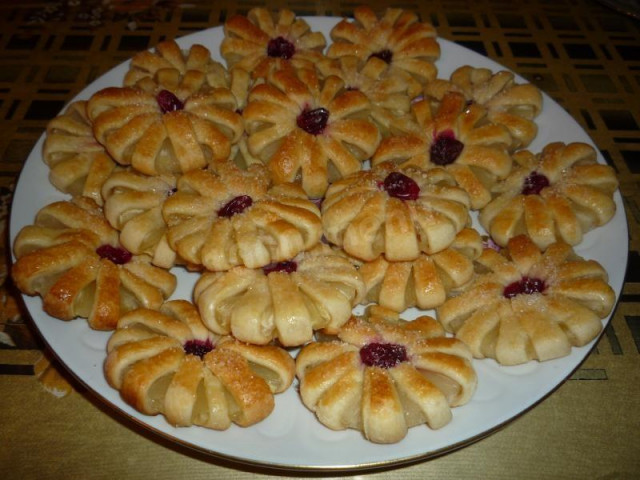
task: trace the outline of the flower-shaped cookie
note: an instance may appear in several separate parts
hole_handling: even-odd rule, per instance
[[[364,286],[361,276],[347,258],[321,243],[312,249],[285,261],[268,265],[260,269],[236,267],[226,272],[206,272],[196,283],[194,297],[205,324],[213,331],[219,334],[231,334],[239,340],[256,344],[266,344],[274,340],[287,347],[298,346],[312,340],[314,330],[321,330],[334,334],[349,318],[353,307],[363,299]]]
[[[511,239],[505,249],[499,252],[488,247],[476,261],[480,273],[472,285],[463,293],[446,301],[437,311],[437,317],[446,329],[468,345],[476,358],[494,358],[502,365],[516,365],[532,360],[543,361],[569,355],[572,346],[583,346],[595,338],[602,329],[601,319],[609,314],[615,302],[615,294],[609,285],[607,273],[599,263],[579,257],[568,244],[561,242],[552,244],[543,252],[527,237],[521,235]]]
[[[322,33],[312,31],[306,21],[298,17],[290,10],[284,8],[273,15],[267,8],[258,7],[250,10],[246,16],[234,15],[224,23],[224,37],[219,49],[230,69],[237,67],[251,73],[254,78],[264,78],[271,69],[289,65],[298,68],[311,68],[321,57],[327,42]]]
[[[117,231],[111,227],[93,201],[81,197],[72,201],[55,202],[44,207],[37,214],[35,224],[25,227],[19,232],[14,244],[14,253],[17,259],[12,268],[12,276],[16,285],[24,294],[41,296],[44,311],[54,317],[64,320],[71,320],[77,317],[86,318],[90,327],[99,330],[112,330],[121,314],[141,306],[156,308],[173,293],[176,286],[176,278],[166,270],[153,266],[145,256],[133,256],[127,251],[119,247]]]
[[[94,137],[90,121],[87,116],[86,107],[87,101],[78,101],[70,104],[63,113],[53,119],[47,124],[46,135],[43,147],[43,159],[50,168],[49,179],[52,185],[62,192],[76,196],[80,195],[88,197],[95,201],[98,205],[102,205],[101,186],[117,165],[106,153],[104,148]]]
[[[334,75],[344,80],[346,90],[357,90],[365,94],[371,103],[370,116],[377,124],[383,136],[388,136],[392,134],[417,128],[411,110],[411,100],[408,94],[409,83],[405,77],[393,74],[391,66],[379,58],[374,56],[364,60],[354,55],[347,55],[334,59],[326,58],[317,63],[316,67],[323,77]],[[405,126],[406,122],[411,123],[410,127]]]
[[[563,241],[571,245],[576,245],[581,242],[585,233],[608,222],[614,216],[616,209],[613,194],[618,187],[618,180],[612,167],[597,162],[596,151],[590,145],[578,142],[569,144],[557,142],[548,145],[537,155],[525,150],[513,154],[516,166],[510,176],[494,187],[494,199],[480,211],[479,221],[498,245],[505,246],[510,238],[520,234],[527,234],[537,246],[543,249],[555,241]]]
[[[409,428],[424,424],[436,430],[449,423],[452,417],[451,408],[466,404],[475,392],[477,377],[471,363],[471,355],[466,345],[454,338],[446,337],[443,328],[431,317],[423,316],[411,321],[405,321],[379,307],[370,317],[352,317],[343,327],[334,341],[313,342],[302,348],[296,359],[296,374],[300,381],[300,392],[304,405],[315,413],[321,423],[334,430],[355,429],[361,431],[366,439],[376,443],[395,443],[405,437]]]
[[[169,243],[185,261],[193,265],[200,265],[209,270],[226,270],[234,266],[242,265],[252,268],[259,268],[271,263],[287,260],[318,243],[322,234],[322,227],[319,210],[307,197],[300,187],[294,184],[281,184],[270,188],[268,175],[263,165],[255,165],[244,171],[229,164],[219,165],[217,173],[211,171],[197,170],[184,175],[178,180],[177,191],[163,203],[163,215],[169,227],[168,236]]]
[[[462,94],[448,91],[432,115],[428,100],[424,100],[414,107],[419,112],[417,119],[420,129],[414,132],[384,139],[373,157],[373,165],[389,160],[402,165],[410,164],[423,167],[442,166],[455,177],[458,184],[470,195],[471,209],[480,209],[491,200],[491,188],[498,181],[505,178],[510,172],[512,167],[512,160],[507,150],[513,139],[505,126],[489,122],[487,116],[487,110],[479,104],[467,102]]]
[[[120,242],[122,246],[132,253],[138,255],[145,254],[151,257],[152,264],[165,268],[171,268],[176,262],[176,255],[169,245],[167,239],[167,226],[162,215],[162,206],[167,198],[175,192],[176,181],[174,177],[147,176],[131,170],[123,170],[114,173],[105,181],[102,190],[104,201],[104,214],[110,224],[120,232]]]
[[[363,303],[375,302],[381,306],[397,312],[402,312],[408,308],[415,307],[426,310],[440,306],[449,296],[458,294],[474,279],[474,259],[480,255],[483,249],[481,236],[474,228],[464,228],[449,247],[433,255],[421,254],[415,261],[405,262],[389,262],[382,255],[370,262],[354,261],[365,283],[366,293]]]
[[[348,254],[364,261],[371,261],[383,254],[388,261],[413,261],[423,252],[429,254],[437,253],[450,246],[459,232],[469,223],[469,198],[465,191],[457,186],[453,177],[442,168],[421,169],[414,167],[401,168],[389,162],[351,175],[330,185],[322,205],[322,217],[324,234],[328,241],[342,248]]]
[[[232,144],[238,141],[243,131],[242,117],[237,113],[237,103],[234,94],[227,88],[208,89],[184,98],[178,98],[175,93],[165,89],[155,94],[131,87],[118,88],[108,87],[96,93],[89,99],[87,107],[88,116],[91,120],[95,137],[120,165],[129,165],[146,175],[179,174],[204,167],[211,163],[228,159]]]
[[[332,43],[327,50],[327,57],[334,58],[354,55],[364,61],[372,57],[377,57],[390,65],[391,72],[395,75],[403,77],[410,85],[408,93],[411,98],[420,94],[427,83],[436,78],[437,72],[435,61],[440,57],[440,48],[436,38],[436,32],[431,24],[421,21],[415,13],[396,8],[388,8],[381,17],[377,17],[374,11],[368,6],[359,6],[354,11],[353,20],[344,19],[334,26],[331,32]]]
[[[505,126],[509,131],[512,137],[512,142],[509,148],[512,151],[528,146],[537,134],[538,128],[534,120],[541,113],[543,100],[540,90],[532,84],[524,83],[520,84],[516,83],[514,73],[506,71],[501,71],[494,73],[486,68],[477,68],[469,66],[462,66],[453,72],[449,82],[439,78],[428,84],[425,89],[426,98],[436,101],[441,101],[445,94],[450,91],[456,91],[463,94],[468,102],[478,103],[487,109],[487,118],[490,122]]]
[[[330,182],[363,168],[361,163],[372,155],[380,142],[380,131],[370,117],[371,105],[365,94],[356,90],[346,90],[344,80],[332,75],[323,79],[312,69],[295,70],[288,68],[272,72],[264,83],[254,87],[249,96],[248,104],[243,113],[246,130],[248,134],[247,143],[250,153],[267,165],[275,183],[293,182],[300,183],[307,194],[313,198],[321,198]]]
[[[172,92],[180,99],[184,99],[200,90],[208,88],[229,87],[228,74],[224,66],[220,63],[213,60],[209,50],[201,44],[194,44],[187,50],[182,50],[175,40],[167,40],[157,44],[154,50],[146,50],[139,53],[132,58],[123,82],[124,86],[139,88],[155,95],[162,90],[168,90]]]
[[[294,380],[294,362],[287,352],[275,346],[258,346],[241,343],[230,337],[220,337],[211,333],[203,324],[195,307],[184,299],[165,302],[158,310],[141,308],[123,315],[109,340],[104,368],[108,383],[120,392],[124,400],[142,413],[149,415],[162,414],[171,425],[182,427],[197,425],[217,430],[227,429],[233,423],[244,427],[255,424],[268,416],[274,408],[274,394],[284,392]]]

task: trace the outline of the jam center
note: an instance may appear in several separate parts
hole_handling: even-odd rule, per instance
[[[387,343],[370,343],[360,349],[360,356],[362,363],[368,366],[373,366],[388,369],[408,360],[406,349],[403,345]]]
[[[242,195],[234,198],[227,203],[221,208],[217,212],[218,216],[222,217],[229,218],[236,214],[242,213],[245,209],[251,206],[253,202],[251,197],[247,195]]]
[[[318,135],[323,132],[327,124],[329,116],[329,111],[324,108],[308,109],[307,107],[297,118],[297,126],[306,132],[312,135]]]
[[[393,57],[393,53],[389,50],[385,49],[371,54],[369,58],[373,57],[378,58],[388,64],[392,62]]]
[[[549,179],[544,175],[537,172],[533,172],[525,178],[522,190],[522,194],[525,195],[539,194],[542,190],[550,185]]]
[[[521,294],[528,294],[541,293],[547,288],[543,280],[537,278],[525,277],[520,280],[512,283],[504,287],[503,294],[504,298],[511,298]]]
[[[127,263],[131,260],[132,256],[131,252],[121,247],[115,247],[109,244],[105,244],[100,246],[96,249],[96,253],[102,258],[108,259],[115,264],[121,265]]]
[[[156,100],[162,112],[162,113],[166,113],[180,110],[184,109],[184,104],[171,92],[167,90],[162,90],[156,95]]]
[[[448,165],[454,162],[459,156],[464,148],[464,144],[455,138],[454,132],[450,130],[446,130],[437,135],[430,149],[430,154],[431,160],[434,164],[442,166]]]
[[[261,268],[266,276],[267,275],[273,272],[277,272],[292,273],[297,271],[297,263],[294,261],[281,261],[283,262],[271,263]]]
[[[420,192],[420,188],[414,180],[407,176],[399,172],[390,172],[384,180],[382,187],[390,196],[403,200],[416,200],[419,196]]]
[[[290,59],[295,53],[295,48],[294,44],[284,38],[285,37],[280,36],[270,40],[267,47],[267,55],[270,57],[277,58]]]
[[[211,340],[207,339],[206,341],[194,339],[186,342],[183,347],[184,351],[188,354],[195,355],[201,358],[206,354],[214,349],[214,345],[212,344]]]

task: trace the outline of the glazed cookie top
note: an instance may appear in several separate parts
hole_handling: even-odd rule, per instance
[[[481,208],[491,200],[491,188],[498,181],[505,178],[511,172],[512,160],[507,149],[513,140],[506,126],[488,121],[488,111],[478,103],[468,103],[463,95],[457,92],[448,92],[434,108],[426,98],[414,105],[417,120],[418,130],[384,139],[371,160],[374,165],[387,161],[391,161],[400,165],[415,165],[425,168],[439,166],[446,169],[469,195],[472,209],[476,210]]]
[[[362,169],[363,162],[372,156],[379,144],[381,136],[379,129],[371,117],[371,104],[364,92],[346,89],[343,79],[334,75],[323,78],[313,69],[286,69],[272,71],[264,83],[256,85],[250,93],[247,105],[243,113],[249,151],[267,166],[274,183],[297,182],[311,198],[321,198],[331,182]]]
[[[415,167],[400,168],[391,163],[383,163],[369,170],[356,173],[334,183],[330,187],[322,204],[322,216],[324,233],[328,241],[344,249],[348,254],[365,261],[372,261],[382,254],[390,261],[414,261],[422,252],[431,254],[445,249],[453,242],[455,237],[469,222],[469,198],[465,191],[458,187],[453,177],[443,168],[433,168],[425,170]]]
[[[505,246],[511,237],[521,234],[527,234],[537,246],[543,249],[557,241],[563,241],[578,246],[586,233],[609,222],[617,210],[612,196],[618,187],[618,180],[612,167],[597,162],[596,152],[590,145],[578,142],[569,144],[557,142],[546,145],[538,155],[524,149],[513,155],[515,166],[512,173],[503,181],[493,187],[493,200],[480,211],[479,222],[499,245]]]
[[[335,340],[313,342],[303,347],[296,359],[296,374],[300,381],[300,393],[304,404],[315,413],[321,423],[336,431],[351,428],[361,431],[368,440],[378,443],[395,443],[405,437],[409,428],[423,424],[435,429],[445,426],[452,418],[451,408],[467,403],[475,392],[477,376],[471,362],[471,354],[464,343],[454,338],[446,337],[443,328],[431,317],[423,316],[411,321],[404,321],[392,312],[376,306],[369,317],[352,317],[339,332]]]
[[[248,72],[255,78],[265,77],[271,69],[290,65],[296,68],[313,68],[314,64],[319,60],[326,45],[326,41],[322,33],[312,31],[306,21],[296,16],[291,10],[283,9],[274,14],[266,8],[258,7],[250,10],[246,16],[234,15],[224,23],[224,38],[220,46],[220,52],[230,68],[239,67]]]
[[[183,426],[197,425],[223,431],[233,423],[246,427],[265,419],[274,408],[274,394],[283,392],[291,385],[294,375],[294,362],[287,352],[275,346],[258,346],[241,343],[230,337],[213,335],[203,324],[195,307],[185,300],[174,300],[165,303],[157,309],[138,309],[122,316],[107,345],[107,356],[104,366],[106,378],[110,385],[119,390],[125,401],[145,414],[163,414],[172,425]]]
[[[188,264],[215,271],[226,270],[234,266],[244,265],[250,268],[259,268],[271,263],[290,259],[297,254],[314,246],[320,239],[322,232],[320,213],[316,205],[310,201],[300,187],[294,184],[283,184],[271,186],[267,171],[260,165],[254,165],[245,170],[230,164],[220,164],[216,171],[198,170],[182,175],[177,184],[177,191],[166,200],[161,208],[168,227],[168,242]]]
[[[446,329],[468,344],[475,358],[493,358],[503,365],[519,364],[533,359],[543,361],[568,355],[572,346],[582,346],[595,338],[602,329],[601,319],[609,315],[616,297],[608,282],[608,275],[599,263],[579,257],[567,243],[554,243],[542,252],[527,236],[521,235],[510,239],[505,249],[487,248],[476,261],[478,275],[471,286],[463,293],[446,301],[437,311],[437,317]]]
[[[362,60],[374,57],[378,58],[389,64],[394,75],[400,76],[409,83],[409,96],[413,98],[420,94],[424,85],[436,78],[437,72],[435,61],[440,57],[440,48],[436,38],[436,32],[433,26],[426,22],[421,22],[415,13],[396,8],[387,8],[379,18],[369,6],[360,6],[354,9],[353,19],[344,19],[336,24],[331,31],[331,37],[333,41],[327,50],[327,57],[338,58],[350,55],[354,55]]]
[[[487,118],[490,122],[505,126],[513,139],[508,150],[513,151],[528,146],[538,133],[538,127],[534,120],[542,112],[543,102],[542,94],[538,88],[529,83],[517,83],[513,73],[506,71],[493,72],[486,68],[477,68],[466,65],[455,70],[452,74],[449,81],[442,79],[437,79],[427,85],[424,91],[425,97],[431,101],[440,102],[447,92],[454,91],[462,93],[469,103],[478,103],[487,109]]]

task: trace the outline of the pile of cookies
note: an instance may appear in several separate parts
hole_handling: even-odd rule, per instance
[[[328,39],[292,12],[256,8],[226,20],[220,51],[224,64],[215,61],[206,47],[196,43],[185,49],[171,39],[133,57],[121,85],[112,85],[73,103],[48,125],[43,152],[51,183],[69,198],[44,206],[14,241],[13,279],[23,294],[41,296],[44,312],[63,321],[86,317],[90,328],[113,331],[105,353],[105,376],[126,402],[147,415],[162,414],[173,425],[226,429],[233,423],[246,427],[267,418],[275,406],[274,395],[289,389],[297,376],[300,399],[327,428],[361,430],[365,438],[376,443],[399,442],[411,427],[424,424],[436,430],[451,421],[453,408],[471,400],[478,380],[472,362],[491,357],[504,366],[558,358],[596,338],[616,299],[601,265],[574,253],[585,233],[607,223],[615,213],[613,195],[619,184],[611,167],[598,163],[595,149],[584,143],[551,143],[538,152],[526,150],[538,132],[536,119],[543,107],[543,95],[532,84],[518,83],[512,73],[462,65],[447,79],[439,78],[436,63],[441,53],[434,28],[410,12],[391,8],[378,15],[367,7],[357,7],[352,18],[336,22]],[[181,270],[198,273],[191,299],[172,299]],[[401,314],[412,307],[436,312],[408,321]],[[357,305],[367,305],[364,315],[353,315]],[[472,215],[482,227],[473,228]]]

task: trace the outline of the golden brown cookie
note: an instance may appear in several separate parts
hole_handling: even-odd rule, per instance
[[[58,202],[45,206],[39,211],[34,224],[25,227],[18,233],[14,245],[14,253],[17,259],[12,268],[12,278],[20,291],[28,295],[37,295],[41,296],[44,311],[55,318],[71,320],[77,317],[86,318],[90,327],[99,330],[109,330],[114,329],[120,314],[141,306],[156,308],[173,293],[177,283],[173,274],[150,264],[148,256],[135,256],[119,246],[117,231],[108,224],[97,207],[91,207],[89,199],[76,199],[76,202]]]
[[[217,172],[198,170],[186,174],[179,179],[176,192],[163,203],[163,215],[168,225],[168,242],[185,261],[194,266],[200,265],[209,270],[226,270],[234,266],[244,265],[250,268],[257,268],[272,263],[290,259],[297,254],[312,247],[320,240],[322,229],[319,209],[306,196],[300,187],[294,184],[283,184],[270,187],[269,178],[263,165],[255,165],[246,170],[227,164],[219,166]]]
[[[238,141],[243,131],[243,124],[234,94],[227,88],[218,88],[192,94],[185,98],[179,98],[175,93],[165,89],[153,94],[131,87],[108,87],[97,92],[88,101],[87,110],[96,138],[119,164],[131,167],[147,175],[178,174],[205,167],[211,163],[227,160],[231,152],[231,145]]]
[[[608,284],[607,272],[595,261],[582,259],[564,242],[553,243],[543,252],[526,236],[520,235],[509,240],[507,247],[499,252],[488,247],[476,261],[479,273],[472,285],[463,293],[446,301],[437,311],[437,317],[446,329],[468,345],[476,358],[494,358],[502,365],[515,365],[533,360],[544,361],[568,355],[573,346],[583,346],[595,338],[602,329],[602,319],[610,313],[615,301],[615,294]]]
[[[294,378],[294,362],[287,352],[275,346],[258,346],[241,343],[230,337],[220,337],[211,333],[203,324],[195,307],[184,299],[165,302],[158,310],[142,308],[130,312],[122,316],[107,345],[108,354],[104,366],[106,379],[112,387],[119,390],[124,400],[142,413],[149,415],[163,414],[170,424],[181,427],[196,425],[218,430],[225,430],[233,423],[244,427],[255,424],[268,416],[274,408],[274,394],[286,391]]]
[[[225,272],[209,272],[202,274],[195,286],[194,297],[205,324],[213,331],[222,335],[230,334],[242,341],[258,344],[266,344],[275,340],[288,347],[301,345],[311,340],[314,332],[318,330],[334,333],[349,319],[353,307],[360,302],[364,294],[364,284],[356,268],[342,255],[336,253],[324,243],[319,245],[288,260],[256,269],[235,267]]]
[[[322,33],[313,31],[304,19],[298,17],[291,10],[282,9],[277,12],[270,12],[267,8],[258,7],[250,9],[246,16],[234,15],[224,23],[224,37],[219,49],[230,69],[238,67],[250,73],[255,78],[265,77],[271,69],[286,66],[297,68],[312,68],[317,61],[323,57],[322,53],[327,43]]]
[[[383,255],[370,262],[360,262],[354,260],[365,283],[366,293],[363,303],[373,302],[396,312],[401,312],[412,307],[428,310],[439,306],[450,296],[458,294],[474,279],[474,267],[473,260],[481,254],[483,247],[482,239],[477,231],[471,228],[464,228],[455,238],[453,242],[448,248],[433,254],[420,254],[417,259],[407,262],[388,262]]]
[[[613,194],[618,187],[618,181],[613,167],[598,163],[595,149],[587,144],[578,142],[567,144],[556,142],[548,145],[537,155],[525,150],[517,152],[513,157],[516,165],[511,175],[494,187],[494,199],[481,210],[479,217],[480,223],[498,245],[505,246],[510,238],[522,234],[528,235],[538,247],[543,249],[557,241],[563,241],[574,246],[580,243],[586,233],[607,223],[614,216],[616,209]]]
[[[322,204],[322,217],[324,233],[328,241],[342,248],[350,255],[365,261],[371,261],[383,254],[388,261],[414,261],[422,252],[432,254],[443,250],[451,245],[457,235],[469,222],[469,196],[455,184],[454,178],[442,168],[421,169],[414,167],[400,168],[391,163],[383,163],[370,170],[358,172],[332,184]]]
[[[437,72],[435,61],[440,57],[440,48],[436,38],[436,32],[432,25],[426,22],[421,22],[417,14],[398,8],[387,8],[379,18],[370,6],[359,6],[354,9],[353,19],[343,19],[333,27],[330,34],[333,41],[327,50],[327,57],[336,58],[354,55],[365,61],[371,57],[377,57],[390,65],[394,75],[400,76],[410,83],[409,96],[412,98],[420,94],[424,85],[436,78]]]
[[[469,195],[472,209],[476,210],[481,208],[491,200],[491,188],[496,182],[505,178],[511,172],[512,160],[507,150],[513,139],[505,126],[490,122],[487,117],[487,110],[478,103],[469,104],[461,93],[448,92],[433,112],[428,101],[424,100],[413,106],[418,111],[417,120],[420,127],[417,131],[384,139],[372,159],[374,165],[388,161],[403,165],[415,165],[425,168],[439,166],[446,169]]]
[[[249,152],[267,166],[275,183],[298,182],[311,198],[321,198],[330,183],[349,174],[360,170],[364,161],[372,155],[380,142],[381,135],[377,126],[370,118],[371,104],[365,94],[356,90],[347,90],[343,80],[333,75],[322,79],[313,69],[296,70],[289,68],[272,72],[263,84],[256,85],[249,95],[248,103],[243,113]]]
[[[515,76],[512,72],[503,70],[495,73],[486,68],[477,68],[466,65],[460,67],[453,72],[449,81],[442,79],[435,80],[427,85],[424,92],[426,97],[433,101],[441,101],[444,95],[450,91],[456,91],[462,93],[468,102],[473,102],[482,105],[487,111],[487,118],[490,122],[505,126],[511,135],[512,141],[509,150],[513,151],[528,146],[537,134],[538,129],[535,119],[542,110],[543,104],[542,94],[538,88],[529,83],[516,83]]]
[[[78,101],[70,104],[63,113],[53,119],[47,124],[46,135],[43,147],[43,160],[50,167],[49,178],[52,185],[62,192],[75,196],[83,195],[90,198],[98,204],[102,206],[101,186],[115,168],[116,164],[106,152],[104,148],[94,137],[91,124],[86,111],[86,101]]]
[[[395,443],[405,437],[409,428],[424,424],[433,429],[438,429],[449,423],[452,417],[451,408],[467,403],[475,391],[477,378],[468,348],[459,340],[446,337],[443,328],[431,317],[423,316],[411,321],[404,321],[394,314],[379,308],[369,318],[353,317],[343,327],[333,341],[313,342],[302,348],[296,359],[296,374],[300,382],[300,395],[305,406],[315,413],[321,423],[334,430],[355,429],[361,431],[367,440],[377,443]]]

